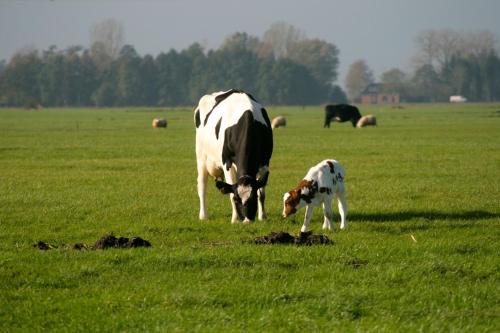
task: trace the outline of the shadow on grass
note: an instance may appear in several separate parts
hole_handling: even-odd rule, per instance
[[[453,212],[427,211],[407,211],[383,213],[358,213],[354,212],[348,215],[348,220],[358,222],[396,222],[407,221],[415,219],[423,219],[428,221],[441,220],[466,221],[495,218],[500,218],[500,213],[496,213],[477,210],[479,211]]]

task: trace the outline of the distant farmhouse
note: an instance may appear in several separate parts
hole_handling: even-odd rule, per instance
[[[361,104],[388,104],[395,105],[400,103],[400,93],[391,92],[393,93],[384,92],[383,85],[379,83],[375,83],[369,85],[363,92],[361,96]]]

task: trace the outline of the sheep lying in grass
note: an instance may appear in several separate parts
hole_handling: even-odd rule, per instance
[[[286,125],[286,118],[282,116],[276,116],[272,121],[271,125],[272,129],[278,128],[281,127],[285,127]]]
[[[165,128],[167,127],[167,123],[166,119],[158,118],[154,118],[152,122],[152,127],[155,128],[161,128],[159,127]]]
[[[367,126],[375,126],[377,125],[377,121],[375,116],[371,115],[368,115],[361,117],[358,121],[356,125],[357,128],[361,128]]]
[[[324,217],[323,229],[333,230],[331,221],[333,217],[332,202],[336,195],[338,202],[338,207],[341,219],[340,229],[344,229],[346,225],[347,203],[346,205],[344,183],[345,173],[343,168],[337,161],[333,160],[325,160],[310,168],[306,175],[296,188],[284,194],[283,202],[284,200],[283,216],[285,218],[295,213],[301,208],[306,206],[305,218],[300,232],[307,232],[313,211],[313,206],[323,205]]]

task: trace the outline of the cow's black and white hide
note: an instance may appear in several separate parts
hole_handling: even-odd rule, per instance
[[[254,220],[258,212],[259,220],[265,219],[266,215],[264,204],[265,192],[269,171],[269,164],[273,149],[273,141],[271,125],[266,110],[251,95],[239,90],[232,89],[225,92],[218,92],[203,96],[200,100],[194,114],[196,129],[196,150],[198,177],[197,181],[200,204],[199,219],[204,220],[208,218],[205,200],[206,187],[207,179],[209,175],[215,178],[217,188],[224,194],[229,194],[232,206],[232,224],[241,221],[247,223]]]
[[[303,226],[300,231],[305,232],[308,230],[313,211],[313,206],[323,205],[324,216],[323,229],[333,230],[331,221],[333,217],[332,204],[333,199],[337,196],[338,202],[338,207],[341,219],[340,229],[344,229],[346,225],[347,204],[345,198],[345,189],[344,185],[345,173],[341,165],[335,160],[325,160],[310,168],[303,180],[299,183],[297,187],[284,194],[283,201],[283,217],[287,217],[295,213],[305,205],[306,209]]]
[[[325,118],[324,127],[330,127],[330,123],[332,120],[336,122],[343,122],[350,121],[355,128],[357,123],[360,118],[361,118],[361,114],[356,106],[345,104],[338,104],[334,105],[330,104],[325,106]]]

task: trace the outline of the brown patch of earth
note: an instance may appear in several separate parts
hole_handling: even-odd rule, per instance
[[[63,245],[61,247],[72,250],[100,249],[115,248],[128,248],[147,247],[151,247],[151,243],[149,241],[145,240],[140,237],[133,237],[129,238],[125,237],[118,237],[118,238],[111,234],[109,234],[100,238],[93,246],[89,246],[83,243],[77,243],[71,244],[67,246]],[[42,241],[39,241],[32,246],[40,250],[47,250],[57,248],[60,246],[52,245]]]
[[[301,232],[298,236],[294,236],[286,232],[281,231],[279,232],[271,232],[267,235],[256,237],[253,241],[253,243],[258,244],[284,244],[307,245],[317,245],[319,244],[332,245],[333,241],[325,234],[314,234],[311,232]]]

